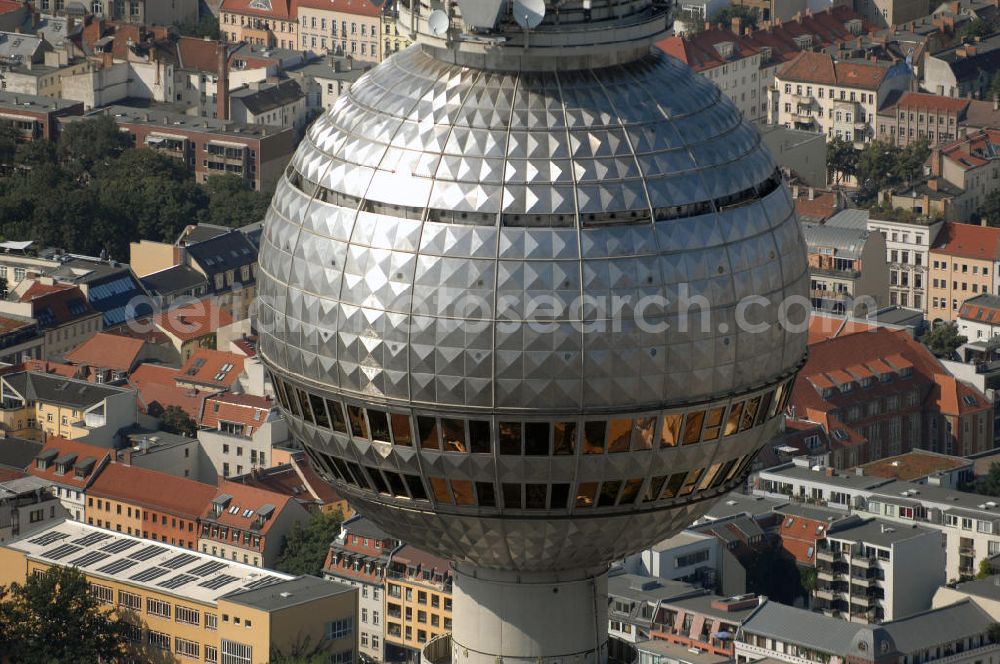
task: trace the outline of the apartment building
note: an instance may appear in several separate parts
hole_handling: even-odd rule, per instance
[[[0,362],[11,365],[34,359],[40,359],[44,353],[44,337],[34,319],[9,315],[0,315]]]
[[[311,517],[305,508],[291,497],[277,493],[238,483],[221,479],[212,499],[200,518],[201,529],[198,539],[198,547],[203,552],[260,567],[272,567],[281,553],[285,538],[295,524],[307,521]]]
[[[930,250],[930,288],[928,294],[930,301],[927,318],[932,321],[955,321],[958,317],[961,306],[967,299],[982,294],[997,294],[998,273],[997,269],[1000,264],[1000,228],[949,222],[944,224],[935,244]]]
[[[128,611],[134,622],[128,637],[131,643],[147,652],[162,651],[163,660],[202,661],[211,664],[266,664],[276,652],[289,656],[305,646],[320,648],[337,662],[355,662],[357,591],[345,585],[308,576],[296,577],[130,536],[84,524],[65,521],[0,547],[0,583],[24,583],[29,575],[62,565],[72,565],[83,573],[100,602]]]
[[[931,146],[947,143],[954,140],[964,133],[962,126],[970,103],[969,99],[952,98],[921,92],[905,91],[897,101],[886,106],[878,111],[878,139],[902,147],[925,138]]]
[[[67,517],[67,512],[46,481],[37,477],[27,476],[0,481],[0,544],[31,534]]]
[[[886,220],[869,217],[866,226],[869,231],[880,233],[885,241],[890,274],[889,289],[889,304],[921,310],[927,315],[929,302],[928,295],[931,268],[930,249],[934,245],[943,226],[943,222],[928,216],[920,216],[911,221]],[[928,210],[921,210],[925,215]]]
[[[206,398],[202,403],[201,413],[197,420],[199,426],[198,439],[219,475],[226,478],[276,465],[275,447],[289,440],[287,424],[273,402],[266,397],[243,394],[224,393]]]
[[[228,94],[229,107],[227,117],[233,121],[248,125],[266,125],[284,130],[292,130],[296,136],[301,136],[305,129],[306,111],[306,96],[297,80],[291,79],[269,80],[251,82],[230,90]]]
[[[36,320],[39,329],[44,335],[44,350],[43,359],[61,359],[63,355],[103,327],[102,315],[88,303],[86,297],[78,287],[67,284],[57,283],[47,278],[21,281],[11,292],[7,300],[0,300],[0,313]]]
[[[945,567],[947,580],[951,581],[977,573],[980,560],[1000,554],[1000,510],[995,502],[977,495],[937,486],[930,479],[926,483],[908,482],[889,478],[860,475],[853,471],[841,472],[822,466],[817,469],[794,460],[790,463],[760,471],[752,481],[753,492],[757,495],[816,503],[864,517],[874,517],[899,524],[904,531],[914,525],[943,532],[945,536]]]
[[[831,313],[864,316],[887,305],[889,301],[890,272],[888,268],[885,238],[879,233],[873,233],[863,227],[844,227],[836,225],[837,214],[825,224],[801,224],[807,247],[807,257],[810,274],[810,298],[813,309]]]
[[[784,662],[791,664],[823,664],[835,661],[845,661],[854,664],[891,664],[897,662],[972,664],[992,661],[1000,651],[1000,647],[987,635],[992,618],[974,603],[968,600],[877,626],[854,623],[814,612],[769,601],[744,622],[735,639],[735,661],[741,664],[757,661]]]
[[[729,30],[709,29],[691,34],[671,36],[657,43],[658,48],[684,62],[696,72],[716,84],[724,94],[732,100],[746,119],[753,121],[767,121],[766,86],[761,86],[759,78],[762,61],[761,52],[740,35],[738,28],[735,34]]]
[[[61,284],[70,284],[79,288],[91,306],[102,314],[104,328],[111,328],[151,314],[153,310],[147,294],[128,265],[116,261],[72,254],[61,254],[57,257],[60,264],[46,276]]]
[[[248,318],[251,305],[256,297],[257,249],[242,230],[227,230],[212,237],[195,242],[186,242],[181,250],[182,262],[204,276],[216,305],[225,311],[236,321]]]
[[[50,374],[24,371],[0,376],[0,427],[14,435],[35,440],[56,436],[69,439],[87,439],[105,444],[114,441],[122,430],[136,423],[136,393],[132,390],[105,385],[100,385]]]
[[[216,493],[216,486],[115,461],[106,466],[86,491],[88,524],[126,534],[158,541],[195,551],[199,533],[198,520]]]
[[[213,349],[217,330],[232,323],[232,316],[209,299],[204,299],[196,302],[183,304],[159,313],[151,320],[151,331],[155,329],[166,335],[182,363],[186,363],[197,351],[203,348]]]
[[[855,622],[882,623],[898,619],[930,609],[936,589],[945,583],[945,563],[944,536],[940,531],[917,526],[903,528],[898,524],[873,519],[860,523],[828,530],[825,540],[820,542],[816,554],[817,586],[813,594],[817,605],[825,614]]]
[[[452,626],[452,577],[448,561],[408,545],[404,545],[392,552],[388,564],[385,589],[386,607],[385,660],[390,661],[411,660],[418,656],[425,643],[431,639],[449,632]]]
[[[658,620],[662,603],[682,597],[704,595],[708,591],[683,583],[670,581],[613,570],[608,576],[608,603],[607,612],[609,624],[609,635],[617,640],[634,644],[654,638],[652,634],[659,625]]]
[[[810,344],[810,355],[793,389],[789,403],[790,420],[821,424],[831,441],[830,464],[836,468],[847,468],[919,448],[946,454],[969,455],[993,448],[992,405],[981,392],[951,376],[925,346],[903,331],[876,328],[870,331],[844,335]]]
[[[995,69],[1000,47],[1000,36],[995,34],[971,43],[960,41],[953,42],[949,47],[927,54],[924,60],[922,88],[932,94],[951,98],[989,99],[988,91],[992,81],[992,73]]]
[[[390,554],[400,546],[400,542],[392,538],[369,520],[361,516],[356,516],[343,524],[340,533],[331,545],[323,569],[323,577],[359,588],[359,633],[360,653],[375,662],[384,662],[385,628],[385,595],[386,572]]]
[[[145,360],[155,357],[155,352],[152,346],[141,339],[125,337],[100,331],[64,355],[67,363],[80,367],[88,380],[100,384],[120,384],[126,381],[128,376]]]
[[[388,0],[382,3],[381,22],[381,61],[411,45],[410,39],[399,30],[397,0]]]
[[[60,125],[57,119],[83,115],[83,104],[79,102],[43,96],[20,94],[0,90],[0,123],[6,123],[13,127],[25,141],[40,140],[57,141]]]
[[[350,56],[357,60],[375,63],[382,60],[379,46],[381,41],[382,11],[378,5],[368,0],[297,0],[298,31],[300,39],[299,49],[317,53]]]
[[[31,475],[47,482],[52,492],[60,501],[68,518],[83,522],[86,518],[86,492],[104,468],[111,461],[113,450],[79,441],[50,436],[27,470]]]
[[[886,68],[879,65],[837,61],[829,54],[804,51],[777,71],[771,95],[769,122],[794,128],[822,132],[830,138],[837,137],[852,142],[857,148],[875,139],[876,113],[890,93],[907,89],[911,75],[904,64]]]
[[[118,125],[131,136],[135,147],[145,147],[177,160],[186,166],[201,184],[215,174],[231,174],[242,178],[250,188],[264,192],[273,192],[283,170],[290,159],[297,142],[294,131],[276,126],[193,116],[156,109],[112,105],[94,112],[90,115],[105,114],[113,117]]]
[[[188,22],[196,22],[199,16],[198,0],[173,0],[169,4],[152,0],[93,0],[89,7],[93,13],[107,19],[139,25],[172,25]],[[62,5],[65,0],[53,0],[57,5]]]
[[[981,294],[966,300],[961,306],[956,320],[959,333],[970,342],[985,342],[991,340],[995,335],[1000,334],[1000,297],[988,294]]]
[[[259,45],[269,48],[282,48],[295,49],[299,44],[295,5],[291,0],[223,0],[219,10],[219,26],[225,41],[236,43],[245,41],[250,44]]]

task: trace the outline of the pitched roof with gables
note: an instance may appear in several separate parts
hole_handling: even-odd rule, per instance
[[[102,332],[98,332],[65,355],[65,359],[73,364],[104,368],[125,372],[130,371],[137,363],[145,345],[144,341],[140,339],[119,336]]]
[[[245,357],[234,353],[204,348],[200,348],[192,354],[188,361],[182,366],[176,380],[178,384],[189,383],[202,386],[211,389],[230,389],[236,384],[243,372]]]
[[[32,475],[59,484],[83,489],[90,485],[100,473],[102,468],[110,459],[112,450],[76,440],[72,440],[50,435],[35,460],[45,459],[45,468],[40,468],[36,460],[28,467],[27,472]],[[53,462],[57,459],[67,460],[72,458],[74,467],[61,474]],[[93,464],[88,463],[92,460]]]
[[[222,421],[243,425],[245,432],[249,435],[267,421],[270,414],[275,408],[273,402],[267,397],[244,394],[225,393],[205,398],[199,423],[202,427],[210,429],[217,429]]]
[[[190,519],[198,519],[217,492],[216,487],[189,479],[145,468],[115,462],[108,465],[98,477],[88,491],[88,495],[116,500],[149,509],[157,510]]]
[[[835,61],[829,54],[804,51],[781,69],[777,76],[783,81],[821,84],[877,91],[886,76],[888,69],[875,65]]]
[[[233,320],[230,314],[209,299],[204,299],[196,302],[172,308],[157,314],[154,320],[155,326],[168,334],[182,341],[194,340],[216,332],[218,328],[231,324]]]

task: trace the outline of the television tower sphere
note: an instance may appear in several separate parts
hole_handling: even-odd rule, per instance
[[[263,232],[259,262],[258,347],[290,427],[320,473],[360,511],[395,537],[454,561],[454,619],[449,656],[457,664],[604,662],[608,657],[606,575],[609,563],[677,533],[743,481],[756,452],[774,435],[806,347],[807,262],[795,211],[775,163],[741,113],[711,82],[652,47],[667,25],[666,5],[657,0],[545,0],[542,19],[515,20],[511,2],[475,0],[479,25],[467,25],[453,0],[401,0],[398,23],[417,42],[362,76],[308,131],[277,187]]]

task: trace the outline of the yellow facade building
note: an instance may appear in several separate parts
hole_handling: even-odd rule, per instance
[[[346,585],[309,576],[295,577],[121,534],[72,521],[65,521],[0,547],[0,584],[23,583],[29,575],[56,565],[74,565],[85,574],[95,595],[102,601],[131,615],[135,626],[130,638],[137,651],[172,653],[176,660],[212,663],[265,664],[277,653],[289,654],[306,644],[318,648],[335,664],[349,664],[356,661],[357,635],[355,624],[358,603],[357,590]]]
[[[929,252],[930,272],[928,280],[928,310],[927,319],[934,322],[943,321],[957,321],[962,304],[967,300],[982,294],[996,295],[997,269],[1000,265],[1000,228],[948,222],[944,226],[939,234],[937,243]]]
[[[398,661],[411,658],[421,650],[426,642],[433,638],[451,632],[452,624],[452,578],[448,561],[408,545],[404,545],[392,553],[388,566],[385,583],[385,661]]]
[[[384,4],[381,14],[381,54],[380,61],[384,60],[395,53],[408,47],[413,43],[401,32],[397,23],[398,19],[398,13],[393,0]]]

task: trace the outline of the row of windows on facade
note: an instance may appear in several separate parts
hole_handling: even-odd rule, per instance
[[[494,429],[490,420],[473,420],[417,415],[414,422],[409,414],[345,404],[292,386],[275,377],[272,382],[280,403],[286,411],[314,426],[365,440],[452,453],[466,453],[534,456],[617,453],[675,447],[715,441],[760,426],[783,410],[790,395],[791,380],[785,381],[767,392],[713,408],[606,420],[543,422],[499,421]]]
[[[294,32],[295,22],[278,21],[271,19],[263,19],[251,16],[239,15],[238,26],[265,29],[282,33]],[[364,23],[350,22],[350,31],[348,31],[348,21],[342,20],[340,24],[340,35],[357,34],[364,36],[378,36],[378,27]],[[318,22],[316,16],[302,18],[302,28],[307,28],[327,30],[327,19],[321,17]],[[222,21],[224,25],[237,25],[237,15],[222,13]],[[337,36],[337,20],[330,20],[329,23],[331,36]],[[389,34],[389,26],[387,25],[385,34]]]
[[[945,141],[955,139],[955,134],[951,132],[929,130],[925,132],[923,129],[918,129],[910,128],[906,131],[902,128],[899,129],[899,138],[907,137],[912,138],[927,138],[931,141]],[[880,126],[880,132],[884,137],[887,133],[890,136],[896,136],[896,127],[890,124],[887,128],[884,124]]]
[[[349,42],[350,46],[350,53],[358,53],[358,45],[360,44],[360,55],[378,55],[378,48],[375,42],[368,43],[364,42],[357,42],[353,40]],[[328,49],[327,39],[323,36],[318,39],[314,36],[302,35],[302,48],[315,48]],[[339,42],[339,52],[345,55],[348,51],[348,43],[345,39]],[[338,48],[336,40],[330,40],[329,48]]]
[[[126,533],[131,536],[140,537],[157,541],[157,536],[154,532],[151,536],[148,531],[138,529],[134,529],[130,526],[123,528],[121,524],[103,520],[98,518],[88,517],[87,520],[88,524],[95,525],[100,528],[113,529],[117,532],[122,533]],[[191,550],[195,549],[194,541],[189,540],[177,539],[174,537],[169,537],[169,543],[176,546],[185,547]],[[160,541],[167,544],[168,540],[166,535],[160,534]]]
[[[387,615],[391,618],[400,619],[402,615],[405,615],[405,621],[413,622],[413,607],[403,607],[394,603],[387,603]],[[429,624],[433,627],[441,627],[442,622],[442,618],[439,614],[433,613],[428,614],[427,611],[418,609],[416,613],[416,622],[422,624]],[[443,622],[445,630],[451,628],[451,617],[444,617]]]
[[[966,282],[951,281],[951,289],[955,291],[970,291],[974,294],[979,293],[988,293],[989,289],[987,285],[982,285],[974,283],[970,284]],[[948,289],[948,280],[944,279],[932,279],[932,284],[934,288]],[[906,285],[904,282],[902,285]]]
[[[398,623],[389,622],[387,625],[387,634],[389,637],[402,638],[408,641],[413,641],[413,627],[408,625],[403,628]],[[423,643],[439,634],[431,632],[429,636],[427,629],[417,629],[417,642]],[[446,619],[445,623],[450,623],[450,619]],[[446,629],[450,629],[449,625]]]
[[[622,479],[577,482],[574,491],[571,483],[500,483],[498,492],[495,482],[427,477],[435,504],[491,508],[541,510],[619,507],[633,505],[640,500],[644,503],[688,497],[695,493],[717,489],[740,475],[752,460],[752,454],[738,458],[668,475]],[[318,470],[347,484],[398,498],[414,500],[430,500],[420,476],[396,472],[339,459],[306,447],[306,451]]]
[[[932,297],[932,308],[937,309],[948,309],[948,298],[944,297],[939,298],[937,297]],[[951,311],[959,311],[962,301],[954,297],[951,301]]]
[[[145,611],[147,615],[169,620],[173,618],[174,622],[202,627],[207,630],[214,631],[218,629],[218,615],[179,604],[175,604],[151,597],[145,597]],[[142,613],[144,605],[143,597],[139,594],[123,590],[117,590],[117,607],[129,612]],[[113,588],[99,584],[91,583],[90,588],[93,595],[102,602],[111,605],[116,604],[116,595]],[[252,620],[226,614],[222,614],[222,622],[227,623],[231,621],[236,625],[243,625],[247,628],[252,628]]]
[[[839,111],[830,111],[829,118],[839,122],[853,122],[852,118],[857,118],[857,122],[864,122],[865,115],[862,112],[856,115],[849,112],[843,112]],[[796,114],[804,116],[811,115],[811,111],[808,106],[798,105],[795,110]],[[817,118],[825,118],[825,112],[823,108],[819,108],[816,113]],[[792,113],[792,105],[785,102],[784,109],[786,113]],[[872,120],[872,114],[868,114],[867,117],[869,124]]]
[[[202,523],[201,532],[202,537],[210,537],[218,542],[225,543],[230,542],[237,545],[242,541],[243,546],[251,546],[256,549],[260,549],[261,541],[261,536],[233,527],[230,538],[230,531],[229,527],[215,524]]]
[[[872,104],[874,101],[874,94],[854,91],[847,91],[842,88],[839,92],[839,100]],[[813,86],[809,85],[804,86],[796,83],[794,95],[813,97]],[[837,100],[837,94],[834,88],[824,88],[817,85],[817,97],[821,99],[825,98],[823,93],[828,90],[826,97],[832,100]],[[787,94],[792,94],[792,84],[784,83],[784,92]]]
[[[964,274],[969,273],[976,275],[989,276],[989,268],[985,266],[981,267],[977,265],[971,265],[971,269],[969,263],[951,263],[951,268],[953,272],[960,272]],[[933,269],[947,270],[949,266],[949,261],[945,260],[934,260],[932,263]]]
[[[88,508],[95,508],[98,510],[110,512],[113,506],[115,514],[120,515],[124,514],[131,519],[133,516],[133,507],[126,506],[124,511],[121,503],[114,503],[110,500],[96,499],[92,496],[88,498]],[[134,513],[134,517],[138,520],[141,516],[142,521],[151,521],[154,525],[159,523],[165,526],[168,524],[167,515],[135,508]],[[176,529],[184,530],[186,525],[187,532],[193,532],[194,528],[193,521],[178,520],[176,517],[170,517],[170,527]]]

